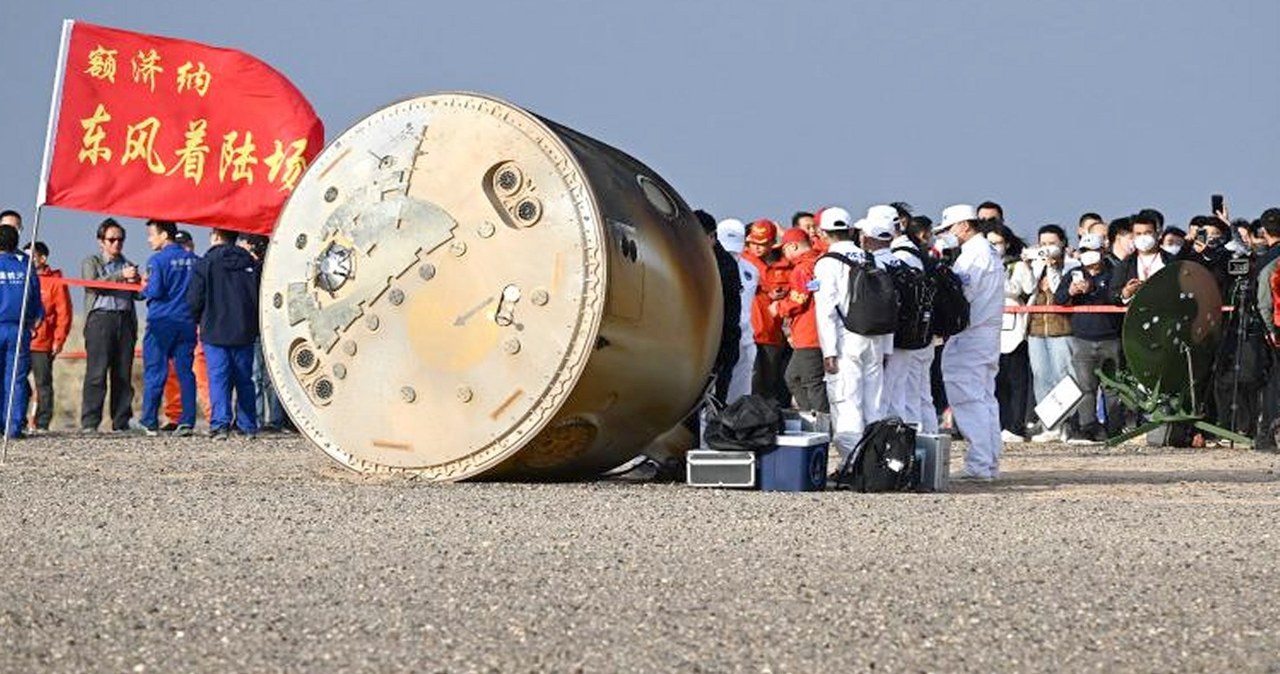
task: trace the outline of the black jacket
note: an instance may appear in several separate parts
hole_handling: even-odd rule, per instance
[[[721,283],[722,297],[724,310],[720,336],[720,342],[713,370],[720,376],[726,387],[729,375],[738,361],[741,337],[742,337],[740,324],[742,283],[737,258],[722,247],[719,242],[713,242],[713,251]]]
[[[1060,305],[1114,305],[1111,286],[1114,269],[1104,256],[1102,269],[1095,277],[1083,269],[1074,269],[1066,273],[1055,294],[1055,302]],[[1099,341],[1117,339],[1121,336],[1122,314],[1116,313],[1073,313],[1070,318],[1073,336],[1089,341]],[[1081,272],[1091,288],[1085,294],[1074,296],[1069,295],[1071,280],[1077,271]]]
[[[1113,269],[1110,284],[1113,296],[1112,303],[1123,304],[1121,293],[1124,287],[1129,281],[1139,278],[1139,271],[1138,262],[1139,254],[1135,252],[1129,256]],[[1164,265],[1168,265],[1176,260],[1175,256],[1171,255],[1164,250],[1156,249]]]
[[[187,291],[187,302],[200,328],[202,342],[218,346],[243,346],[253,344],[259,335],[258,312],[258,294],[260,282],[260,266],[246,250],[230,243],[213,246],[196,265]]]

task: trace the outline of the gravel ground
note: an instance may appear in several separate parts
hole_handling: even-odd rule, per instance
[[[1026,445],[1007,450],[1004,480],[939,495],[780,494],[708,490],[616,480],[591,483],[431,485],[401,478],[364,478],[343,471],[297,436],[213,443],[204,439],[50,436],[14,443],[0,474],[0,671],[837,671],[1280,671],[1279,536],[1280,457],[1252,452]]]

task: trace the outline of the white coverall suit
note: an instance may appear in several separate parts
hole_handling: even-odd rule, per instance
[[[753,370],[757,351],[751,317],[752,306],[759,282],[757,270],[752,264],[743,260],[739,254],[733,254],[739,268],[742,289],[741,294],[741,311],[739,321],[741,332],[738,360],[733,369],[731,378],[726,394],[726,406],[741,397],[751,393]]]
[[[837,356],[838,373],[825,375],[832,420],[833,442],[843,458],[851,454],[860,440],[867,424],[882,418],[881,407],[884,356],[893,350],[892,335],[866,336],[847,331],[839,314],[847,307],[849,267],[838,259],[822,258],[815,264],[814,274],[818,287],[814,294],[819,342],[824,359]],[[864,259],[865,253],[851,241],[838,241],[831,244],[830,252],[844,255],[855,261]]]
[[[963,283],[965,296],[970,304],[970,323],[968,328],[947,340],[943,350],[942,371],[947,397],[957,424],[970,444],[966,454],[964,472],[975,477],[997,477],[1002,444],[998,405],[994,392],[1000,349],[1000,337],[1003,311],[1005,274],[1002,263],[993,246],[981,235],[974,235],[961,246],[961,251],[952,269]]]
[[[921,349],[907,349],[895,348],[886,358],[884,370],[883,407],[885,417],[897,416],[908,423],[918,424],[922,433],[937,434],[938,429],[937,414],[933,404],[931,382],[931,370],[935,349],[932,342]],[[893,241],[891,249],[896,261],[923,272],[925,266],[918,256],[902,248],[915,245],[906,236],[900,236]]]

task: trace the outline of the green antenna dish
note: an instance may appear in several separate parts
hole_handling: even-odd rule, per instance
[[[1221,335],[1222,296],[1211,273],[1198,263],[1178,261],[1168,264],[1145,282],[1131,299],[1122,330],[1122,341],[1126,362],[1126,369],[1097,372],[1104,387],[1119,397],[1126,406],[1143,414],[1147,421],[1135,429],[1108,440],[1109,447],[1169,423],[1189,423],[1195,427],[1246,446],[1252,444],[1248,438],[1204,421],[1201,405],[1197,398],[1197,390],[1210,372]]]

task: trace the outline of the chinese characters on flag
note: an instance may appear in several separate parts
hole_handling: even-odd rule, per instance
[[[240,231],[270,234],[281,206],[323,144],[323,125],[307,101],[288,80],[264,63],[242,52],[71,21],[68,38],[64,35],[63,68],[55,113],[43,203],[69,208],[227,228]]]

